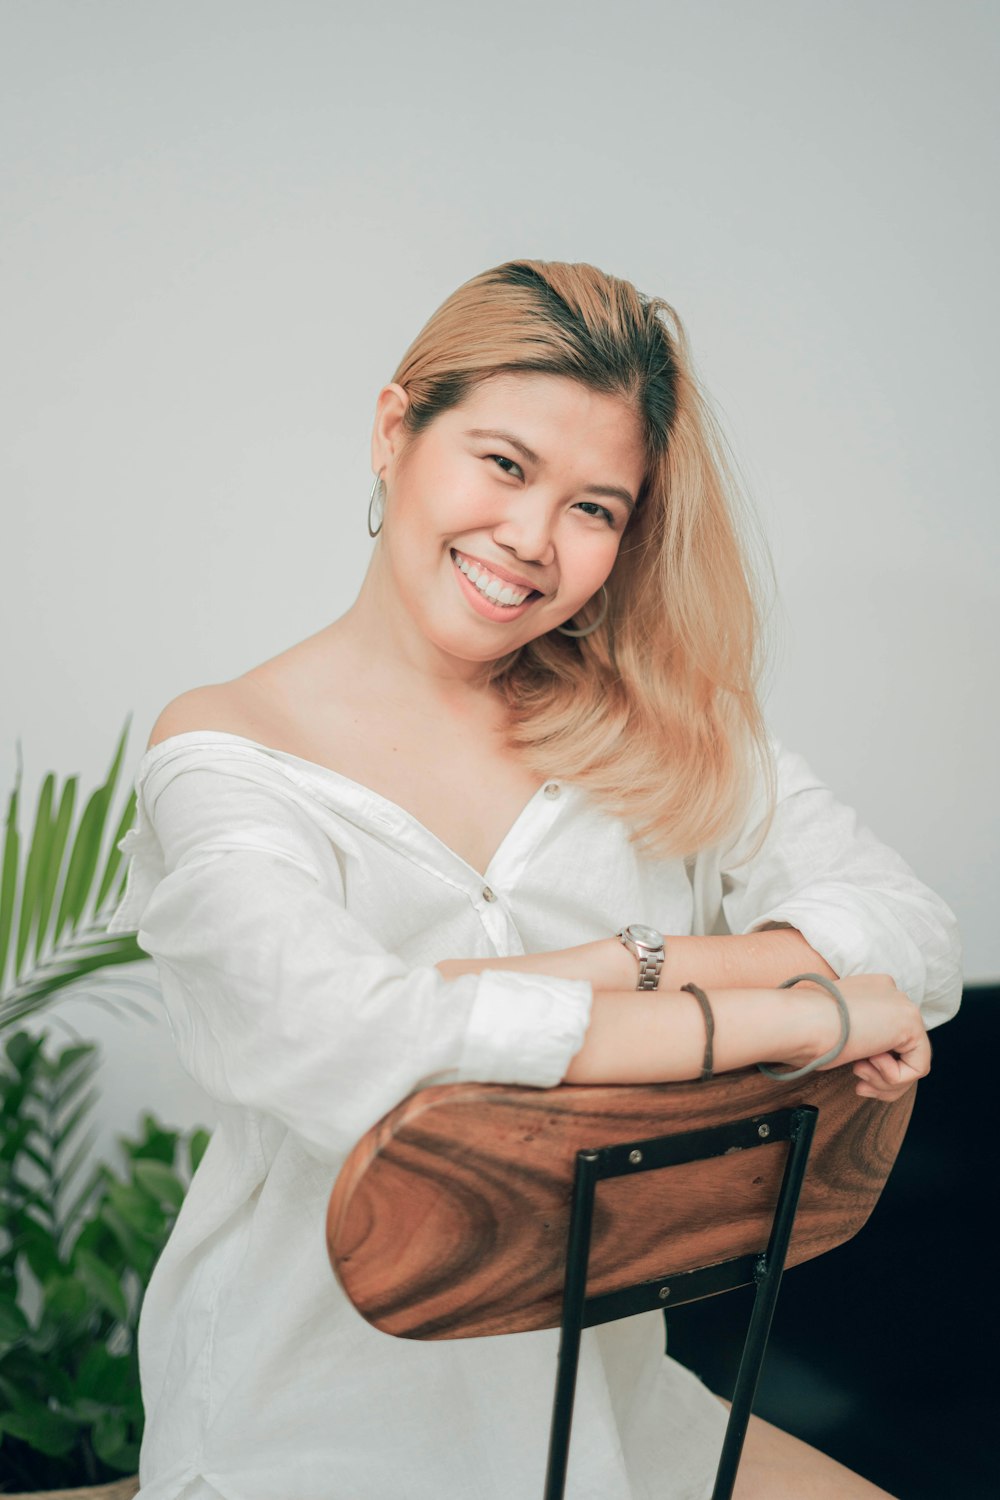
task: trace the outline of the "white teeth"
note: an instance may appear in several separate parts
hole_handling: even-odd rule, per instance
[[[510,607],[521,604],[528,596],[529,590],[522,590],[503,582],[475,564],[470,563],[456,554],[455,559],[457,566],[479,590],[482,594],[493,602]]]

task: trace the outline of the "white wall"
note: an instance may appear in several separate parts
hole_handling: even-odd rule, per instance
[[[350,603],[366,565],[370,427],[376,393],[425,318],[460,281],[513,256],[590,260],[678,307],[773,545],[781,596],[770,714],[774,727],[960,912],[970,979],[999,976],[996,655],[996,181],[998,8],[975,0],[598,4],[593,0],[475,6],[464,0],[348,7],[302,0],[185,0],[137,5],[126,0],[0,3],[0,158],[5,304],[0,401],[4,648],[0,668],[0,792],[11,784],[20,736],[28,796],[49,767],[97,783],[129,711],[133,769],[158,709],[182,688],[233,676],[322,626]],[[111,1108],[130,1124],[138,1078],[164,1112],[196,1112],[161,1029],[114,1023]],[[109,1032],[98,1011],[77,1006],[83,1027]]]

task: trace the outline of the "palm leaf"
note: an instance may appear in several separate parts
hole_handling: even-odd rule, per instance
[[[66,781],[60,801],[59,808],[53,823],[49,855],[39,896],[37,934],[35,957],[40,957],[42,934],[48,930],[53,901],[60,873],[63,867],[64,855],[75,803],[78,778],[72,775]]]
[[[70,776],[59,793],[55,776],[49,772],[40,789],[31,838],[22,870],[18,817],[21,781],[20,744],[16,784],[9,799],[0,883],[0,1031],[39,1011],[57,994],[99,970],[147,959],[132,933],[108,935],[107,918],[123,892],[125,880],[122,856],[117,846],[135,817],[136,793],[131,787],[103,860],[102,854],[132,715],[127,716],[106,780],[88,799],[74,831],[73,818],[79,778]]]
[[[57,943],[67,922],[74,927],[81,918],[90,896],[94,875],[96,871],[108,810],[121,765],[128,726],[128,721],[119,740],[107,780],[90,797],[77,830],[67,870],[54,931],[54,939]]]
[[[40,900],[46,881],[46,872],[52,870],[51,851],[53,831],[51,816],[52,798],[55,779],[51,772],[46,775],[41,787],[22,889],[15,966],[15,973],[20,973],[29,942],[32,928],[37,926],[40,909]],[[36,955],[40,943],[36,940]]]
[[[18,746],[18,767],[15,785],[9,798],[5,832],[2,873],[0,873],[0,994],[2,990],[15,905],[18,875],[20,841],[17,824],[22,769],[20,755],[20,746]]]
[[[149,958],[131,933],[109,936],[101,923],[63,939],[56,951],[36,965],[0,999],[0,1030],[42,1009],[46,1002],[62,990],[81,981],[87,975],[114,965],[137,962]]]
[[[110,846],[104,872],[99,887],[95,905],[97,911],[102,910],[116,873],[122,861],[122,855],[117,845],[134,823],[137,799],[134,786],[131,791]],[[125,872],[123,869],[123,878],[115,894],[114,905],[123,893]]]

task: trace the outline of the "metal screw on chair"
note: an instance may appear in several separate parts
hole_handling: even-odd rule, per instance
[[[760,1138],[765,1139],[770,1136],[771,1130],[770,1125],[763,1123],[758,1126],[758,1134]]]
[[[643,1160],[642,1151],[638,1149],[633,1149],[629,1154],[629,1162],[634,1165],[638,1165]]]

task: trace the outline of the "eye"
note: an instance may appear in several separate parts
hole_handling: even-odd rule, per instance
[[[579,506],[584,510],[586,514],[596,517],[603,517],[607,524],[613,528],[616,523],[616,519],[609,509],[595,502],[578,502]]]
[[[519,467],[515,462],[504,456],[491,453],[488,457],[495,460],[500,464],[510,464],[512,469],[522,472]],[[508,474],[511,470],[505,469],[501,471]]]

